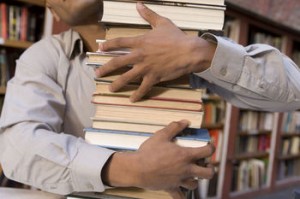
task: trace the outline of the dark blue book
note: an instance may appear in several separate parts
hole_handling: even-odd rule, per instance
[[[150,137],[153,136],[153,133],[136,132],[124,131],[114,130],[110,130],[91,128],[85,128],[85,138],[89,143],[103,147],[108,148],[123,150],[137,150],[141,145],[145,141]],[[209,133],[207,129],[191,129],[186,129],[179,135],[174,138],[174,142],[181,146],[188,147],[201,147],[207,145],[208,142],[210,142],[210,138]]]

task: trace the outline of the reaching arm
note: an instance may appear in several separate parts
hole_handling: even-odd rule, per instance
[[[99,49],[105,51],[120,48],[131,48],[131,53],[125,56],[114,58],[96,71],[96,75],[103,76],[118,68],[132,63],[133,67],[129,72],[125,73],[111,85],[111,90],[116,91],[137,77],[142,77],[143,81],[138,89],[131,97],[132,102],[140,99],[150,90],[152,86],[159,82],[177,78],[185,74],[194,73],[197,77],[194,78],[193,84],[201,87],[205,86],[216,92],[235,105],[246,108],[258,109],[275,111],[292,110],[299,108],[300,98],[300,72],[298,67],[287,57],[271,46],[261,44],[257,44],[245,47],[239,45],[220,37],[216,37],[212,35],[206,34],[201,37],[195,37],[187,36],[181,31],[169,20],[158,15],[138,2],[137,8],[142,17],[150,23],[152,30],[142,36],[127,38],[118,38],[110,40],[100,44]]]

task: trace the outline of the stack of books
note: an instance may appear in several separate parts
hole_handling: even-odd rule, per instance
[[[139,85],[139,81],[132,82],[117,92],[111,92],[109,89],[110,84],[126,70],[130,70],[130,66],[114,72],[112,75],[101,78],[95,78],[96,89],[92,97],[92,102],[96,108],[95,114],[92,118],[92,128],[85,129],[85,139],[91,143],[110,148],[117,149],[136,150],[149,137],[157,131],[163,128],[173,121],[178,121],[184,119],[190,121],[190,128],[185,130],[184,134],[177,139],[178,144],[184,146],[197,147],[206,145],[209,140],[209,132],[205,129],[200,129],[203,119],[203,113],[201,97],[202,97],[202,90],[190,88],[188,80],[188,76],[182,77],[176,80],[162,83],[155,86],[152,89],[142,100],[134,103],[130,102],[129,97]]]
[[[203,105],[201,100],[203,91],[191,88],[189,82],[189,76],[185,76],[178,79],[156,85],[151,90],[142,100],[134,103],[130,102],[129,98],[133,92],[137,89],[142,80],[138,79],[131,82],[116,93],[109,90],[110,84],[126,71],[130,70],[132,66],[127,66],[111,73],[107,77],[95,78],[96,89],[92,97],[91,103],[95,105],[96,111],[94,116],[92,116],[92,126],[84,129],[85,133],[85,139],[92,144],[117,150],[137,150],[143,142],[155,133],[173,121],[177,121],[185,119],[190,121],[190,126],[179,135],[174,140],[178,145],[192,147],[198,147],[205,146],[211,140],[208,131],[200,128],[203,120]],[[224,5],[224,0],[159,0],[155,1],[143,1],[144,4],[159,14],[170,19],[182,30],[187,34],[197,36],[200,30],[221,30],[223,26],[225,6]],[[143,35],[152,29],[143,18],[141,18],[136,9],[136,0],[103,0],[104,6],[104,13],[101,21],[105,23],[107,28],[106,39],[111,39],[119,37],[129,37]],[[115,57],[130,53],[129,49],[119,49],[119,50],[107,52],[87,52],[87,64],[95,67],[99,67]],[[123,189],[114,189],[113,193],[106,192],[103,194],[112,195],[117,195],[122,198],[130,197],[137,198],[153,198],[153,196],[146,197],[144,194],[149,192],[145,190],[134,190],[130,189],[125,189],[126,195]],[[170,198],[169,195],[163,192],[152,192],[158,195],[154,198]],[[103,42],[103,40],[97,40],[96,43]]]

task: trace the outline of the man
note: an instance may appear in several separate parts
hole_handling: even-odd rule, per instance
[[[133,79],[137,77],[143,78],[142,84],[131,97],[131,101],[136,101],[142,98],[151,88],[156,83],[173,79],[185,74],[194,73],[194,86],[206,87],[215,92],[231,103],[237,106],[250,109],[257,109],[271,111],[286,111],[299,109],[300,105],[300,69],[286,56],[282,54],[276,49],[270,46],[262,44],[256,44],[245,47],[236,44],[223,38],[214,36],[209,34],[205,34],[200,38],[188,36],[181,31],[169,20],[156,14],[141,3],[137,3],[137,8],[141,16],[151,24],[152,30],[148,33],[142,36],[130,38],[118,38],[103,43],[99,45],[100,50],[105,51],[120,48],[131,48],[131,53],[125,56],[115,58],[96,71],[97,76],[103,76],[116,69],[130,64],[134,66],[129,72],[125,73],[111,85],[111,90],[116,91],[121,88]]]
[[[174,136],[188,126],[188,121],[182,121],[174,122],[158,132],[144,143],[138,151],[129,153],[120,153],[88,144],[84,140],[83,128],[91,126],[90,117],[94,115],[94,107],[90,102],[92,94],[95,89],[94,80],[95,74],[93,69],[86,65],[85,51],[96,51],[98,47],[95,40],[105,38],[105,28],[103,24],[97,24],[102,12],[102,1],[96,0],[47,0],[46,4],[57,20],[62,20],[70,26],[71,30],[58,35],[41,40],[25,51],[18,61],[14,78],[8,82],[3,111],[1,115],[0,150],[0,159],[5,175],[9,178],[41,189],[50,192],[61,194],[68,194],[75,191],[94,192],[102,192],[109,186],[121,187],[134,186],[149,189],[167,190],[175,198],[184,198],[180,188],[193,189],[198,185],[194,177],[209,178],[214,174],[212,166],[202,167],[196,164],[197,160],[210,156],[213,152],[213,147],[209,145],[201,148],[183,148],[172,142]]]

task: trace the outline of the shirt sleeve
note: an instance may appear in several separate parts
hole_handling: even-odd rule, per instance
[[[299,109],[300,105],[300,69],[294,62],[275,48],[264,44],[255,44],[244,47],[224,37],[218,37],[208,33],[201,36],[205,39],[218,45],[210,68],[200,73],[192,75],[192,84],[197,87],[206,87],[219,95],[231,103],[242,108],[271,111],[286,111]]]
[[[4,105],[0,122],[1,129],[0,134],[0,158],[2,166],[6,176],[11,179],[36,187],[49,192],[65,195],[75,191],[87,191],[102,192],[105,188],[100,176],[102,168],[108,159],[114,151],[91,145],[86,142],[81,138],[66,134],[63,131],[65,109],[67,108],[63,90],[56,80],[57,71],[54,66],[59,62],[67,61],[54,50],[55,46],[49,46],[50,44],[38,43],[25,52],[17,63],[16,73],[13,79],[8,82]]]

